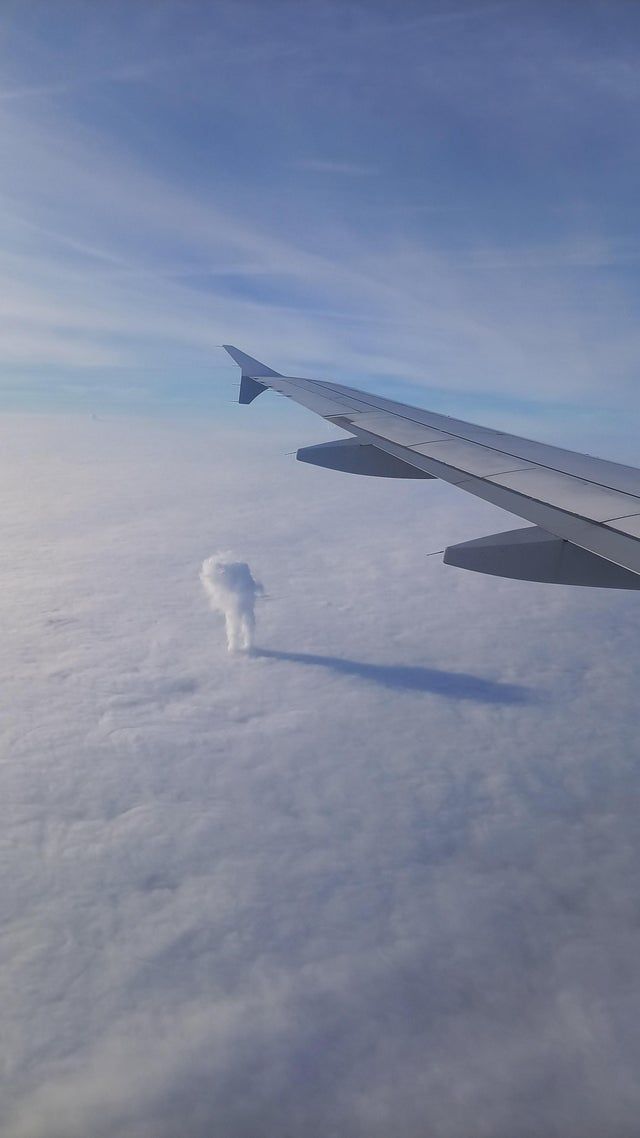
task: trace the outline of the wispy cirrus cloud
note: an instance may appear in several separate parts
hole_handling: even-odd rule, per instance
[[[560,62],[569,46],[560,20],[553,29],[530,26],[527,41],[532,67],[513,77],[510,58],[524,48],[517,26],[487,6],[465,6],[475,29],[473,46],[459,20],[453,40],[440,11],[396,21],[380,8],[367,23],[332,20],[330,5],[313,8],[315,37],[301,37],[284,6],[275,8],[269,30],[256,8],[250,34],[242,38],[237,9],[222,5],[215,20],[186,5],[179,29],[171,4],[156,21],[139,14],[129,22],[128,60],[117,59],[121,16],[103,17],[102,47],[90,46],[97,74],[115,79],[79,98],[6,101],[2,105],[0,263],[5,377],[14,383],[13,365],[39,370],[47,362],[75,367],[109,361],[116,367],[204,367],[213,345],[233,338],[285,368],[307,369],[360,382],[391,384],[399,379],[444,390],[469,407],[482,396],[564,401],[595,408],[628,405],[640,342],[632,311],[637,288],[636,253],[616,218],[596,210],[583,183],[577,205],[573,181],[555,195],[551,216],[538,172],[528,185],[515,164],[525,162],[504,105],[495,106],[499,83],[478,89],[490,61],[513,87],[513,100],[536,139],[547,117],[534,104],[539,66],[554,78],[543,96],[548,103],[557,87],[557,133],[579,84],[586,109],[579,125],[587,132],[595,44],[584,50],[584,71],[562,84]],[[455,148],[461,125],[485,157],[464,159]],[[485,142],[491,121],[505,139],[499,158]],[[166,66],[166,36],[176,38],[176,66]],[[137,41],[147,38],[152,61],[146,74]],[[77,32],[66,50],[76,60],[83,44]],[[514,178],[513,202],[502,197],[505,178]],[[316,83],[308,68],[324,68],[327,82]],[[315,95],[309,104],[297,96],[311,82]],[[463,69],[467,108],[454,78]],[[199,124],[202,115],[216,127],[208,138]],[[311,136],[317,155],[300,158],[308,141]],[[498,54],[490,34],[499,26],[501,50]],[[421,106],[427,130],[417,124],[415,108]],[[374,75],[389,75],[384,95]],[[382,139],[378,124],[395,123]],[[47,59],[44,43],[38,43],[37,59]]]
[[[376,168],[359,163],[332,159],[312,158],[298,159],[294,164],[299,169],[306,170],[312,173],[333,174],[351,176],[372,176],[377,173]]]

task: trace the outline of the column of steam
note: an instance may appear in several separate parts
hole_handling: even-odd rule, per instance
[[[254,579],[247,563],[233,560],[230,554],[219,553],[208,558],[203,562],[200,574],[200,579],[208,597],[211,608],[224,616],[226,631],[228,652],[251,651],[255,627],[255,598],[265,593],[262,585]]]

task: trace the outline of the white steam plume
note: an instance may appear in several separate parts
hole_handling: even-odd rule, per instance
[[[264,593],[263,586],[254,579],[247,563],[234,560],[230,553],[218,553],[204,560],[200,574],[200,579],[207,594],[212,609],[222,614],[225,618],[228,652],[251,651],[255,626],[255,599]]]

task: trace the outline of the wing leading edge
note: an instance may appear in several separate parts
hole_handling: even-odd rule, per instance
[[[240,403],[249,403],[268,388],[308,408],[353,437],[299,450],[298,459],[342,471],[387,477],[440,478],[534,524],[446,549],[444,562],[490,574],[527,580],[628,589],[640,589],[640,470],[501,432],[329,382],[282,375],[229,344],[224,347],[241,369]]]

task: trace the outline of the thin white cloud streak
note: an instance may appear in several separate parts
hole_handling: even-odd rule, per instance
[[[48,84],[28,86],[18,86],[14,88],[4,89],[0,89],[0,103],[17,101],[29,98],[39,98],[43,96],[48,96],[53,94],[66,93],[75,89],[83,84],[77,83],[62,82]]]
[[[233,339],[246,343],[246,329],[251,327],[249,350],[287,369],[315,368],[337,377],[393,376],[457,391],[481,391],[554,400],[561,385],[563,399],[624,406],[634,386],[640,339],[624,288],[596,270],[629,261],[629,253],[618,243],[588,230],[583,238],[516,252],[483,245],[461,252],[435,248],[423,237],[394,228],[370,238],[324,218],[296,237],[259,206],[241,211],[214,186],[198,193],[168,178],[107,136],[94,137],[74,122],[71,110],[2,108],[2,196],[5,206],[0,273],[1,316],[5,333],[3,364],[144,366],[170,361],[201,365],[214,344]],[[245,51],[282,52],[276,37],[262,42],[257,24],[248,44],[228,30],[216,49],[232,71]],[[368,31],[380,40],[389,22],[380,18]],[[245,290],[229,287],[228,274],[239,279],[246,270]],[[11,214],[22,217],[31,234],[12,222]],[[388,32],[400,43],[402,28],[392,24]],[[351,40],[342,29],[340,53]],[[198,86],[193,97],[206,97]]]
[[[355,162],[316,158],[299,159],[295,164],[299,168],[312,172],[353,176],[373,176],[377,173],[376,168]]]
[[[432,253],[404,252],[396,247],[374,257],[367,251],[356,253],[350,269],[293,249],[271,255],[258,267],[261,276],[281,272],[312,287],[321,301],[343,295],[345,309],[322,316],[322,303],[298,308],[262,300],[245,301],[228,293],[213,281],[206,294],[186,287],[189,271],[179,268],[177,281],[166,267],[131,263],[123,280],[91,267],[62,267],[54,257],[14,254],[5,260],[2,314],[13,326],[14,351],[5,343],[5,363],[17,358],[44,362],[36,330],[41,323],[58,328],[61,360],[68,345],[70,362],[82,362],[72,330],[80,326],[97,339],[106,334],[120,341],[116,354],[132,363],[155,358],[154,344],[171,339],[187,353],[194,345],[212,346],[231,334],[243,340],[243,330],[250,325],[256,342],[247,347],[268,352],[294,367],[311,358],[361,374],[389,372],[412,380],[517,393],[528,380],[535,359],[536,396],[556,393],[559,364],[567,397],[589,387],[596,392],[605,367],[623,378],[638,349],[637,331],[610,320],[618,299],[612,289],[610,304],[599,316],[598,336],[584,339],[585,320],[593,320],[597,292],[584,315],[570,308],[563,290],[557,290],[551,304],[547,278],[525,284],[512,256],[484,253],[480,264]],[[491,300],[491,313],[480,295],[491,258],[515,277],[510,290]],[[246,232],[239,243],[239,255],[258,253],[260,242]],[[167,219],[194,213],[190,205],[167,202]],[[229,258],[227,220],[219,222],[223,257]],[[531,310],[546,314],[544,343]],[[571,251],[554,255],[570,265],[584,255]],[[555,259],[553,253],[526,255],[538,263]],[[203,226],[200,237],[212,256],[211,220],[208,239]],[[368,332],[365,346],[361,322],[379,327]],[[101,260],[119,261],[118,254],[99,254]],[[139,341],[134,349],[125,340],[131,334]],[[21,338],[15,326],[20,320],[25,328]],[[86,350],[85,363],[93,362],[92,351]],[[243,268],[233,264],[227,267],[237,274]],[[99,345],[98,358],[104,358],[105,345]],[[18,291],[24,279],[22,300]]]
[[[103,57],[98,66],[92,71],[78,69],[74,74],[63,79],[42,83],[18,83],[0,88],[0,103],[10,103],[58,95],[66,95],[85,92],[104,85],[132,85],[146,83],[152,78],[173,72],[180,72],[185,68],[193,65],[194,56],[192,52],[186,58],[174,55],[152,59],[146,58],[125,63],[119,62],[105,68]],[[52,60],[46,53],[39,61],[41,67],[46,67]],[[80,67],[86,64],[86,60],[80,60]],[[115,49],[121,54],[121,44]]]

